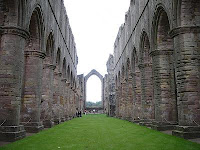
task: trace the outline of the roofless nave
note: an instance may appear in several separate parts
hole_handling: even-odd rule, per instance
[[[126,15],[125,23],[120,28],[114,46],[114,55],[110,55],[107,65],[108,74],[103,79],[103,91],[104,111],[109,115],[146,125],[158,130],[174,130],[172,134],[188,138],[200,137],[200,34],[200,0],[131,0],[129,9]],[[50,127],[75,117],[76,109],[84,109],[85,97],[85,78],[82,74],[77,76],[77,59],[76,46],[64,5],[62,0],[55,1],[51,0],[1,0],[0,5],[0,116],[0,140],[9,141],[13,141],[25,137],[25,132],[39,132],[45,127]]]

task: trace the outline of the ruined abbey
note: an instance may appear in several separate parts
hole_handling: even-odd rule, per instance
[[[62,0],[0,0],[0,141],[14,141],[25,137],[26,132],[35,133],[74,118],[77,110],[84,111],[86,98],[86,84],[88,79],[93,75],[98,76],[102,84],[102,98],[104,112],[109,116],[127,120],[136,123],[150,127],[157,130],[173,130],[173,135],[180,136],[184,138],[195,138],[200,137],[200,0],[131,0],[129,9],[125,17],[125,22],[119,29],[115,43],[113,55],[110,55],[107,64],[107,73],[104,77],[94,69],[87,75],[77,75],[78,55],[76,49],[76,45],[67,14]]]

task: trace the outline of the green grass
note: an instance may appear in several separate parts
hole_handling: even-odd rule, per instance
[[[106,117],[105,115],[88,115],[81,118],[77,118],[49,129],[41,132],[32,136],[16,142],[12,143],[0,148],[0,150],[200,150],[200,145],[183,139],[168,135],[143,127],[134,124],[127,121],[119,120],[120,119]]]

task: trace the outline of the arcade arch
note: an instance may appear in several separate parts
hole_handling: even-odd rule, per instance
[[[104,104],[103,97],[104,93],[103,86],[104,88],[103,81],[103,77],[99,72],[94,69],[90,71],[85,77],[85,86],[86,84],[85,90],[87,94],[87,83],[87,82],[90,77],[94,75],[98,77],[100,79],[101,83],[101,100]],[[87,95],[86,96],[85,100],[86,98],[87,100]]]

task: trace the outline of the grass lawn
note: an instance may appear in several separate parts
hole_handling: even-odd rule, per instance
[[[77,118],[49,129],[41,132],[32,136],[16,142],[12,143],[0,148],[0,150],[200,150],[200,144],[198,144],[179,138],[164,134],[160,132],[136,125],[127,121],[119,120],[120,119],[106,117],[105,115],[88,115],[81,118]]]

